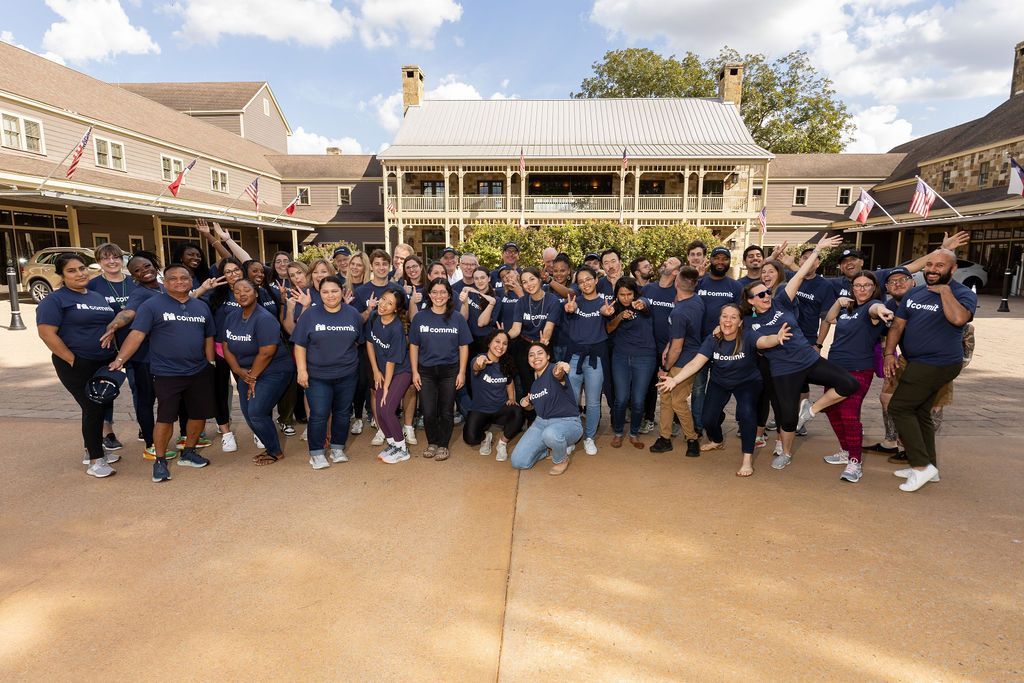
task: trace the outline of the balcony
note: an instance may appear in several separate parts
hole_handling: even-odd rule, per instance
[[[524,198],[514,194],[510,197],[503,195],[466,195],[461,198],[451,195],[446,208],[444,196],[430,195],[402,195],[402,208],[403,212],[459,212],[472,214],[489,213],[570,214],[616,214],[621,211],[627,213],[685,213],[689,214],[706,213],[744,213],[748,211],[758,211],[761,202],[755,198],[748,210],[746,197],[740,196],[723,197],[719,195],[691,196],[686,197],[670,195],[642,195],[635,199],[629,195],[623,196],[621,210],[619,195],[529,195]]]
[[[517,196],[511,197],[511,201],[504,196],[500,195],[465,195],[462,199],[462,210],[469,212],[492,212],[519,211],[520,197]]]
[[[431,212],[445,212],[445,200],[444,196],[429,195],[402,195],[402,211]]]
[[[526,196],[525,201],[525,211],[531,213],[611,213],[620,211],[620,199],[617,195],[569,196],[547,195],[543,196]],[[624,211],[632,211],[632,197],[626,197]]]

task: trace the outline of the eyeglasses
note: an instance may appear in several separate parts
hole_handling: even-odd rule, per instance
[[[855,284],[853,286],[854,289],[863,289],[861,290],[869,289],[873,289],[875,285],[871,283],[861,283]]]
[[[770,291],[766,289],[756,293],[751,293],[751,296],[756,297],[762,299],[766,299],[771,296]]]
[[[887,281],[886,286],[898,286],[903,284],[913,279],[909,277],[903,277],[898,279],[891,279]]]

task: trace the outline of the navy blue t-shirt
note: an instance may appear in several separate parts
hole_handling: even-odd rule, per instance
[[[125,306],[133,290],[138,287],[137,283],[131,278],[127,277],[121,282],[110,282],[101,275],[91,279],[87,285],[87,289],[98,293],[104,297],[115,313],[121,311]]]
[[[843,275],[825,279],[832,285],[836,297],[845,297],[852,298],[852,283],[850,279]],[[879,283],[883,283],[883,287],[889,275],[894,269],[879,268],[873,271]]]
[[[488,325],[481,327],[479,321],[481,315],[488,305],[488,303],[475,288],[469,290],[469,294],[467,303],[468,307],[468,322],[472,334],[474,338],[485,337],[496,329],[496,322],[500,316],[500,305],[496,299],[495,307],[491,311],[490,321]]]
[[[697,353],[709,359],[710,365],[710,381],[726,389],[731,390],[744,384],[760,383],[762,379],[757,364],[756,334],[744,334],[739,350],[736,349],[736,341],[720,340],[711,335],[706,336]]]
[[[499,363],[489,363],[479,372],[470,372],[471,391],[472,395],[471,410],[490,414],[498,412],[508,401],[507,388],[512,379],[506,376],[502,370]]]
[[[306,363],[308,375],[317,379],[332,380],[356,373],[358,365],[358,346],[364,342],[363,331],[364,322],[359,314],[352,306],[342,303],[339,311],[331,313],[323,306],[313,307],[298,319],[291,337],[293,343],[306,349]]]
[[[603,276],[598,279],[596,286],[596,291],[604,298],[606,302],[611,302],[614,298],[614,287],[618,280],[614,284],[605,276]]]
[[[835,290],[831,283],[824,277],[818,275],[811,279],[807,279],[802,282],[797,294],[797,315],[801,332],[812,345],[816,344],[820,323],[835,302],[836,298]]]
[[[241,310],[240,306],[235,299],[233,292],[229,290],[226,294],[226,297],[213,312],[215,325],[217,332],[215,339],[218,342],[225,342],[224,333],[227,319],[230,313]]]
[[[907,321],[900,344],[902,350],[908,361],[918,362],[928,365],[942,366],[963,363],[963,328],[950,324],[944,315],[940,295],[929,291],[926,285],[920,285],[910,290],[904,297],[895,315]],[[977,295],[958,281],[950,280],[949,285],[956,300],[973,315],[977,306]]]
[[[104,360],[112,358],[116,353],[114,349],[104,349],[100,347],[100,338],[106,331],[106,327],[114,319],[115,311],[103,296],[93,291],[79,293],[62,286],[50,294],[37,306],[36,317],[37,325],[45,324],[57,327],[57,334],[69,349],[78,357],[93,360]]]
[[[670,338],[669,318],[675,306],[675,301],[677,293],[674,285],[662,288],[657,280],[646,285],[641,290],[642,295],[650,302],[656,345],[659,353],[664,349]]]
[[[373,314],[367,322],[365,335],[367,340],[372,344],[376,363],[382,375],[386,370],[386,363],[391,362],[395,364],[393,375],[412,372],[408,352],[408,345],[406,335],[400,320],[396,317],[389,323],[385,325],[380,316]]]
[[[701,298],[697,296],[693,296],[688,299],[677,302],[670,316],[670,340],[683,339],[683,346],[680,354],[673,367],[681,368],[696,356],[704,337],[702,333],[704,314],[704,304]]]
[[[649,313],[650,307],[649,303],[645,301],[648,305],[647,313],[635,310],[632,318],[620,320],[619,324],[611,335],[616,353],[632,356],[652,355],[656,353],[652,317]]]
[[[742,286],[735,280],[727,276],[716,280],[705,274],[698,282],[696,295],[704,301],[704,319],[702,329],[702,337],[711,333],[718,324],[721,307],[727,303],[738,303],[742,297]]]
[[[246,320],[240,307],[230,309],[225,319],[224,342],[235,357],[240,367],[246,368],[251,367],[257,356],[261,346],[276,345],[274,357],[263,372],[285,373],[294,372],[295,368],[291,352],[281,341],[281,325],[271,313],[257,305],[252,314]]]
[[[509,290],[503,289],[497,292],[499,309],[498,314],[498,320],[505,331],[509,331],[515,320],[517,303],[521,300],[515,293]]]
[[[280,301],[277,297],[276,290],[262,287],[256,287],[257,299],[257,304],[271,314],[275,319],[279,319],[280,305]]]
[[[762,278],[758,277],[755,278],[748,275],[744,275],[737,280],[737,281],[743,289],[748,285],[754,282],[760,282]]]
[[[534,301],[529,295],[525,295],[516,303],[513,322],[521,323],[520,337],[531,341],[535,341],[540,339],[544,326],[549,322],[558,325],[561,321],[561,310],[558,297],[550,292],[545,292],[543,298],[539,301]]]
[[[402,287],[395,282],[389,281],[383,285],[377,285],[371,281],[360,285],[354,289],[354,298],[351,304],[355,309],[361,313],[367,310],[371,295],[377,299],[388,289],[402,291]],[[423,299],[427,299],[426,294]]]
[[[423,367],[431,367],[459,363],[459,347],[470,344],[473,339],[465,318],[457,311],[452,311],[448,319],[432,310],[428,309],[417,314],[410,324],[409,335],[409,343],[419,346],[418,364]]]
[[[607,340],[606,319],[601,315],[600,309],[607,304],[601,295],[589,300],[581,295],[577,295],[575,299],[577,309],[574,313],[566,314],[567,336],[570,345],[572,348],[600,344]]]
[[[875,362],[874,348],[886,327],[881,324],[874,324],[869,312],[872,305],[880,302],[875,299],[855,308],[852,314],[845,309],[841,309],[835,323],[834,338],[829,350],[828,359],[832,362],[849,371],[865,370],[874,368]]]
[[[131,328],[146,333],[150,343],[149,361],[152,374],[156,376],[192,376],[205,369],[208,363],[205,353],[205,338],[215,337],[216,331],[212,313],[204,301],[190,297],[184,304],[167,294],[151,296],[139,306]]]
[[[771,376],[780,376],[799,372],[813,365],[819,360],[820,356],[800,332],[797,317],[796,303],[789,298],[784,288],[780,286],[773,300],[773,307],[763,314],[755,314],[745,322],[754,336],[758,337],[777,334],[783,323],[789,325],[793,336],[783,345],[778,345],[762,352],[769,362]]]
[[[155,288],[150,288],[142,286],[138,286],[131,294],[123,309],[130,310],[137,313],[139,307],[146,301],[152,297],[164,292],[162,285]],[[129,361],[141,363],[149,363],[149,337],[147,336]],[[119,331],[124,333],[125,338],[132,328],[129,326]],[[123,342],[119,334],[119,344]]]
[[[528,395],[534,409],[538,417],[545,419],[572,417],[579,419],[579,407],[568,381],[563,384],[556,379],[553,374],[554,364],[549,364],[542,374],[534,380]]]

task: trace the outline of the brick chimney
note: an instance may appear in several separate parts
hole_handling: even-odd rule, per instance
[[[1011,84],[1011,97],[1022,94],[1024,94],[1024,40],[1015,46],[1014,53],[1014,61]]]
[[[742,93],[743,63],[733,62],[724,64],[718,75],[718,85],[719,97],[725,101],[733,103],[738,109],[741,105]]]
[[[331,155],[340,155],[343,153],[339,147],[326,147],[326,154]]]
[[[402,67],[403,116],[411,106],[418,106],[422,103],[424,96],[424,75],[421,69],[415,65],[407,65]]]

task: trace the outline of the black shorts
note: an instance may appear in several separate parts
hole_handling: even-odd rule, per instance
[[[154,376],[154,392],[158,402],[157,413],[157,423],[172,424],[178,420],[179,406],[183,400],[188,419],[211,419],[217,414],[214,386],[214,367],[212,365],[191,376]]]

